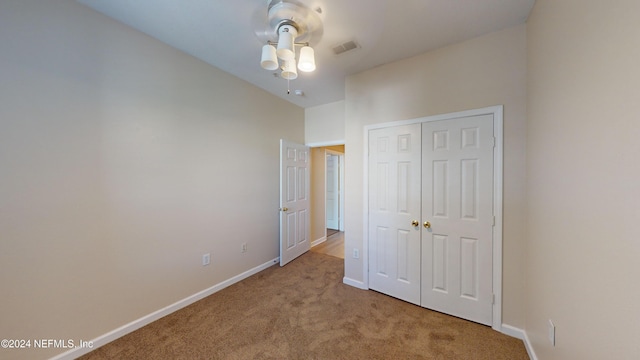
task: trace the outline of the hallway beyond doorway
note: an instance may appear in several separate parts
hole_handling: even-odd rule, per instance
[[[344,259],[344,231],[338,231],[330,235],[327,232],[327,240],[311,248],[311,252],[312,251]]]

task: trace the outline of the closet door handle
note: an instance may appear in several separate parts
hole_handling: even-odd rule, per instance
[[[411,225],[415,227],[419,226],[419,221],[415,220],[413,220],[411,224],[413,224]]]
[[[423,224],[424,227],[428,229],[432,228],[431,227],[431,223],[427,221],[426,220]]]

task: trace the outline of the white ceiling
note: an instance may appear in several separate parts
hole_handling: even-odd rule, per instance
[[[321,8],[324,30],[321,40],[312,39],[311,45],[315,49],[317,69],[314,73],[299,73],[298,78],[290,82],[291,94],[287,95],[287,81],[260,67],[260,61],[262,42],[255,33],[256,17],[266,16],[268,0],[76,0],[81,3],[259,87],[273,94],[302,107],[316,106],[344,99],[344,81],[347,76],[381,65],[420,54],[431,50],[525,22],[535,0],[297,0],[312,9]],[[333,55],[332,46],[354,39],[361,47],[339,55]],[[304,90],[304,96],[293,95],[296,89]]]

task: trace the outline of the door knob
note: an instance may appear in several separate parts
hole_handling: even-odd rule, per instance
[[[419,226],[419,222],[417,220],[413,220],[412,222],[412,226],[416,227]]]
[[[423,224],[424,227],[428,229],[432,228],[431,227],[431,223],[427,221],[426,220]]]
[[[284,212],[285,212],[289,210],[287,207],[284,207],[280,210]]]

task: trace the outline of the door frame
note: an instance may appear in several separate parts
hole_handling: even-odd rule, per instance
[[[326,156],[329,155],[339,156],[339,167],[338,165],[339,172],[338,176],[339,190],[340,190],[338,199],[339,203],[338,208],[339,213],[338,220],[338,225],[339,231],[344,231],[344,200],[345,202],[344,193],[344,153],[328,149],[325,148],[325,180],[327,176],[327,167]],[[326,200],[327,196],[326,185],[324,197],[325,203],[325,214],[324,218],[325,228],[327,228],[326,211]]]
[[[369,131],[375,129],[427,122],[456,119],[457,118],[491,114],[493,118],[493,123],[495,143],[494,151],[493,192],[493,205],[495,221],[492,243],[492,284],[494,300],[492,310],[492,329],[502,332],[502,289],[503,217],[503,105],[489,107],[458,112],[430,116],[406,120],[388,122],[365,126],[364,131],[363,188],[363,232],[364,236],[362,258],[364,281],[364,287],[369,290],[369,223],[368,182],[369,168],[368,163],[369,153]]]

